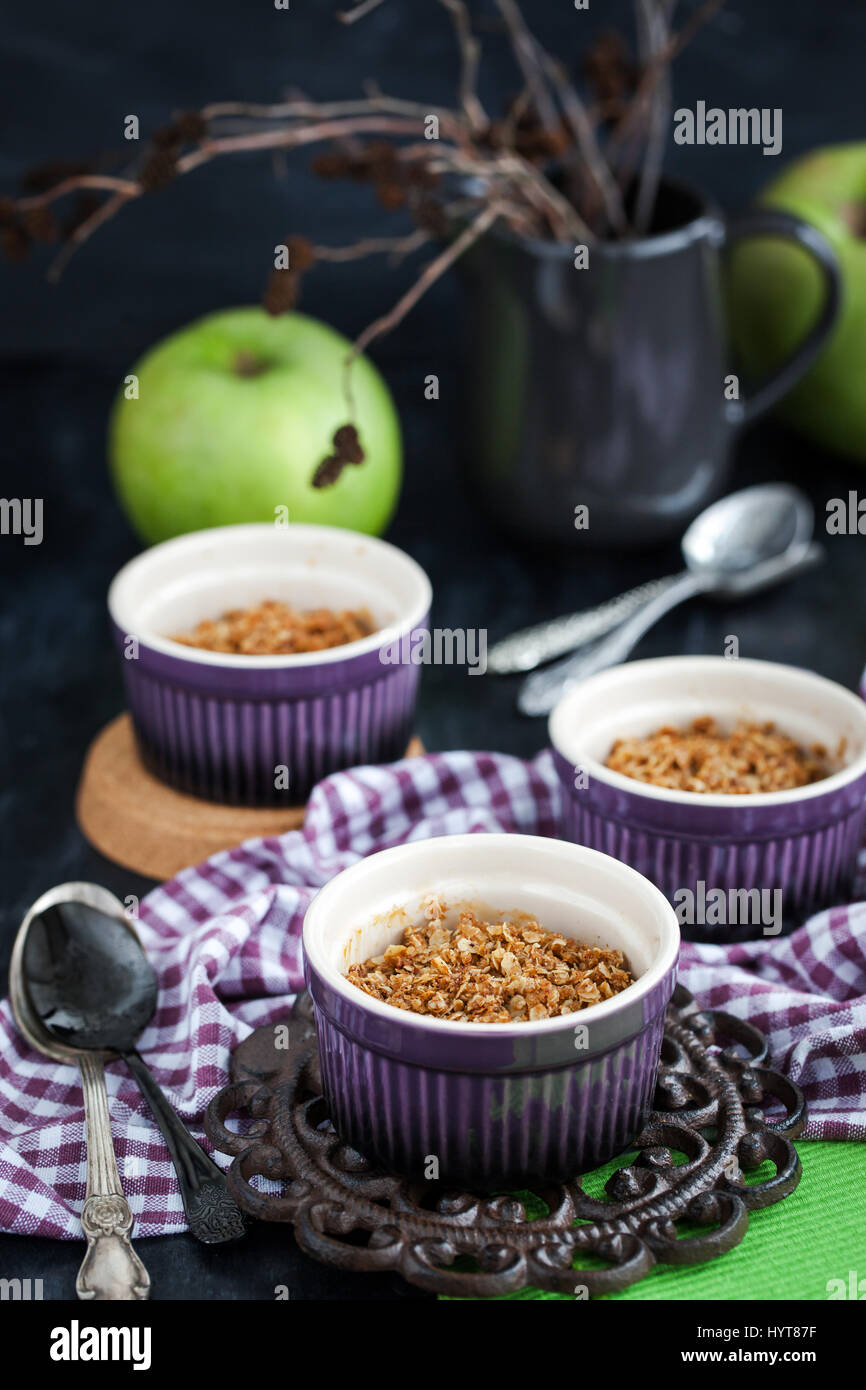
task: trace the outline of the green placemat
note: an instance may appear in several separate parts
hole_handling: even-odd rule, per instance
[[[730,1301],[759,1299],[782,1300],[827,1300],[830,1296],[829,1281],[842,1279],[848,1297],[849,1273],[856,1270],[858,1279],[866,1279],[866,1144],[850,1143],[797,1142],[803,1173],[796,1191],[780,1204],[752,1212],[745,1238],[734,1250],[706,1264],[688,1268],[657,1266],[647,1277],[623,1292],[603,1296],[605,1300],[666,1300]],[[588,1195],[600,1196],[608,1175],[625,1161],[621,1157],[586,1177],[583,1184]],[[521,1299],[573,1301],[569,1296],[526,1289],[494,1301]]]

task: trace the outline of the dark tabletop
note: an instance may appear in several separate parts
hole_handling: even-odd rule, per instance
[[[122,705],[120,679],[107,628],[104,597],[110,577],[138,547],[109,490],[104,459],[105,414],[124,372],[147,345],[203,312],[259,298],[274,244],[294,230],[333,243],[396,230],[365,189],[316,181],[301,158],[279,179],[265,159],[238,159],[208,168],[127,211],[79,253],[58,288],[45,283],[42,264],[0,268],[3,310],[0,316],[2,495],[44,498],[45,542],[36,548],[2,536],[0,776],[0,970],[26,906],[51,884],[93,878],[122,895],[144,893],[149,883],[104,861],[83,841],[72,816],[73,795],[86,746]],[[34,7],[4,5],[0,90],[3,135],[0,192],[11,189],[21,170],[49,156],[84,156],[119,143],[124,116],[138,113],[145,131],[179,109],[221,98],[272,100],[292,84],[321,99],[356,95],[362,78],[374,74],[387,92],[445,101],[453,91],[453,50],[447,20],[439,6],[395,0],[349,31],[334,24],[332,3],[293,4],[288,12],[239,0],[153,0],[142,10],[84,0],[78,6],[46,0]],[[491,641],[528,622],[588,605],[679,565],[676,546],[651,552],[547,554],[520,549],[490,528],[461,485],[459,291],[450,281],[439,286],[374,354],[396,396],[405,429],[406,483],[390,539],[413,554],[433,578],[436,626],[488,628]],[[817,144],[862,137],[862,62],[866,17],[860,0],[733,0],[683,57],[675,78],[677,102],[783,107],[785,144],[780,162],[763,157],[759,149],[671,149],[668,170],[703,185],[729,210],[743,206],[781,162]],[[832,537],[824,568],[739,607],[695,601],[660,624],[639,648],[642,655],[721,651],[725,636],[737,634],[741,654],[800,664],[854,687],[866,659],[863,539]],[[284,1230],[262,1227],[240,1248],[214,1254],[187,1237],[137,1242],[159,1298],[269,1299],[285,1284],[293,1299],[416,1297],[397,1277],[339,1275],[302,1256]],[[531,756],[545,744],[544,725],[516,715],[514,683],[442,666],[425,669],[417,729],[429,749],[490,748]],[[737,450],[735,483],[781,478],[798,483],[813,497],[821,527],[827,501],[863,484],[862,471],[765,422],[744,436]],[[303,308],[352,336],[396,298],[411,274],[372,262],[320,269],[306,283]],[[69,1297],[82,1251],[78,1244],[1,1237],[0,1264],[5,1277],[44,1278],[46,1297]],[[551,48],[566,56],[583,37],[575,26],[612,21],[625,7],[610,0],[578,19],[569,4],[540,0],[525,9]],[[492,107],[518,85],[494,34],[489,45],[500,51],[486,95]],[[440,375],[440,401],[424,400],[424,376]]]

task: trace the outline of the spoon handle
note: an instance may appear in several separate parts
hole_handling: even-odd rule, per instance
[[[242,1212],[228,1192],[224,1174],[191,1135],[161,1089],[143,1058],[136,1050],[130,1050],[122,1055],[150,1109],[166,1143],[176,1174],[183,1204],[191,1234],[204,1243],[215,1244],[236,1240],[246,1234],[247,1222]]]
[[[607,634],[649,601],[668,589],[677,577],[673,575],[649,581],[591,608],[545,621],[513,633],[492,646],[487,657],[488,670],[495,675],[530,671],[547,661],[583,646]]]
[[[582,651],[526,678],[518,695],[518,707],[523,714],[533,716],[549,714],[565,690],[577,681],[624,660],[643,635],[666,613],[683,602],[710,587],[710,578],[685,571],[663,592],[644,606],[611,634],[601,640],[587,651]]]
[[[144,1300],[150,1295],[150,1277],[131,1244],[132,1214],[123,1194],[112,1142],[103,1064],[100,1057],[83,1052],[79,1057],[85,1113],[87,1157],[87,1182],[82,1224],[87,1240],[87,1250],[76,1280],[76,1291],[81,1300]]]

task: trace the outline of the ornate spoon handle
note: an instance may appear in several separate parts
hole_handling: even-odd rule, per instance
[[[508,674],[533,670],[544,662],[579,648],[607,634],[644,605],[670,587],[676,575],[648,582],[590,609],[552,619],[518,631],[496,643],[488,653],[488,670],[495,674]]]
[[[89,1245],[75,1283],[78,1297],[83,1300],[146,1300],[150,1293],[150,1277],[130,1242],[132,1215],[122,1191],[111,1135],[103,1064],[101,1058],[82,1052],[79,1059],[85,1110],[87,1154],[87,1189],[82,1224]]]
[[[247,1232],[247,1220],[227,1191],[225,1175],[194,1139],[176,1113],[139,1053],[133,1050],[122,1055],[149,1106],[166,1143],[177,1177],[181,1196],[191,1233],[204,1243],[217,1244],[242,1238]]]
[[[587,651],[580,651],[543,670],[534,672],[526,678],[518,695],[518,707],[522,713],[532,716],[549,714],[565,690],[577,681],[625,660],[642,635],[666,612],[709,587],[711,581],[708,576],[699,576],[686,571],[652,600],[643,606],[629,619]]]

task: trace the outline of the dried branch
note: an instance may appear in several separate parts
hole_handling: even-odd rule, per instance
[[[476,134],[489,125],[489,120],[476,92],[476,82],[481,53],[480,44],[473,34],[468,11],[462,0],[440,0],[441,4],[448,10],[452,17],[460,55],[461,64],[459,88],[461,106],[465,113],[472,131]]]
[[[618,155],[625,144],[635,133],[646,116],[650,100],[667,67],[683,50],[697,33],[725,4],[727,0],[704,0],[679,31],[675,33],[649,63],[642,74],[634,97],[612,135],[606,150],[608,161],[611,167],[616,167]],[[620,183],[624,180],[621,174]]]
[[[241,152],[296,148],[365,133],[398,136],[419,134],[417,120],[376,115],[319,121],[308,125],[297,125],[241,135],[206,139],[199,147],[177,161],[176,170],[178,174],[188,173],[220,156]]]
[[[528,161],[515,154],[502,161],[503,166],[523,189],[533,204],[543,212],[561,240],[593,242],[594,238],[588,226],[568,199],[564,197],[545,176]]]
[[[312,249],[316,260],[335,263],[351,262],[375,254],[387,254],[398,260],[414,252],[431,239],[430,233],[420,227],[404,237],[384,238],[367,238],[350,245],[340,247],[315,245]]]
[[[108,175],[82,174],[68,177],[51,187],[37,194],[22,196],[16,200],[16,206],[23,212],[45,207],[77,191],[104,191],[130,198],[138,196],[142,191],[140,185],[135,181]]]
[[[661,70],[651,101],[645,153],[639,178],[634,218],[636,232],[641,236],[647,232],[656,202],[670,117],[671,95],[670,69],[666,64]],[[646,66],[651,66],[670,41],[669,26],[676,0],[637,0],[639,24],[643,40],[643,55]]]
[[[515,55],[543,125],[553,130],[558,124],[557,112],[538,60],[536,42],[526,26],[516,0],[496,0],[497,7],[502,15]]]
[[[316,171],[326,177],[347,177],[371,183],[385,207],[405,207],[417,225],[404,237],[366,237],[349,246],[317,247],[300,237],[290,238],[290,268],[273,272],[264,298],[270,313],[282,313],[293,307],[303,273],[317,262],[344,263],[382,252],[399,259],[436,237],[447,242],[393,307],[359,334],[346,361],[346,393],[351,408],[351,363],[376,339],[399,323],[431,286],[498,221],[519,237],[590,243],[596,234],[629,235],[622,190],[634,175],[636,146],[644,150],[634,215],[639,234],[649,227],[657,195],[669,117],[668,65],[725,0],[705,0],[676,34],[670,34],[674,0],[637,0],[642,66],[638,72],[620,53],[596,54],[593,104],[586,103],[562,64],[547,52],[527,28],[518,0],[495,0],[501,22],[525,85],[503,120],[491,123],[477,92],[481,51],[465,0],[437,0],[450,16],[459,55],[458,105],[444,108],[386,95],[370,83],[363,98],[317,103],[296,90],[276,103],[215,102],[197,111],[181,111],[156,133],[132,168],[125,167],[128,151],[92,167],[66,164],[51,171],[58,181],[45,187],[46,169],[20,199],[0,199],[0,239],[10,255],[24,256],[32,242],[54,239],[58,230],[51,207],[66,198],[79,198],[78,218],[49,273],[56,280],[76,250],[130,202],[211,162],[232,154],[268,152],[276,158],[288,151],[328,143],[334,151],[319,157]],[[345,465],[360,462],[364,455],[351,422],[334,435],[334,452],[320,465],[318,486],[329,485]],[[362,0],[338,16],[349,26],[378,8],[385,0]],[[551,157],[560,160],[572,173],[567,196],[547,170]],[[467,185],[466,195],[446,203],[436,185],[444,177]],[[430,114],[439,121],[438,139],[425,139]],[[611,120],[617,121],[606,143],[600,133]]]
[[[597,215],[603,209],[605,225],[621,236],[629,230],[614,167],[623,183],[632,176],[631,161],[622,157],[646,121],[646,151],[639,182],[636,217],[639,232],[648,225],[658,188],[667,118],[665,71],[669,62],[725,0],[706,0],[673,38],[668,29],[673,0],[638,0],[645,39],[645,63],[635,96],[602,152],[593,122],[599,112],[589,110],[561,65],[544,50],[526,26],[517,0],[495,0],[526,85],[494,141],[488,138],[492,129],[476,91],[480,47],[473,33],[465,0],[439,0],[452,19],[460,55],[460,110],[436,109],[441,139],[396,146],[400,166],[439,173],[471,173],[498,202],[502,216],[521,234],[529,227],[558,239],[592,238]],[[396,141],[421,135],[431,111],[421,103],[390,97],[374,89],[361,99],[316,104],[301,94],[272,104],[233,102],[211,103],[198,112],[182,112],[160,133],[134,176],[85,171],[62,179],[52,187],[15,200],[10,236],[28,246],[27,217],[76,192],[105,193],[107,198],[76,227],[50,274],[57,278],[75,250],[131,200],[218,158],[237,153],[267,151],[276,154],[326,141],[341,142],[357,150],[359,137],[373,135]],[[573,174],[572,198],[564,197],[538,165],[559,147],[565,130],[574,144],[564,152]],[[365,0],[340,16],[347,23],[355,23],[384,0]],[[395,207],[407,200],[399,189],[382,186],[379,194]],[[532,135],[534,121],[550,136],[548,144]],[[231,121],[247,123],[244,129],[226,129]]]
[[[620,236],[629,229],[619,189],[601,152],[590,120],[583,104],[563,69],[540,45],[536,45],[539,60],[557,93],[563,110],[577,142],[578,152],[585,162],[589,173],[600,193],[608,222]]]
[[[404,118],[375,113],[320,119],[309,124],[300,123],[238,135],[213,138],[206,136],[195,149],[175,160],[169,155],[172,177],[188,173],[221,156],[241,151],[284,150],[364,132],[393,135],[417,135],[428,112]],[[23,214],[45,207],[73,193],[84,191],[104,191],[111,195],[77,226],[49,270],[49,278],[56,282],[74,254],[92,234],[112,218],[128,203],[148,191],[141,179],[133,180],[107,175],[79,174],[67,178],[48,190],[16,200],[15,207]],[[307,113],[318,110],[313,103],[287,103],[295,110],[301,108]],[[352,103],[353,109],[369,113],[376,104],[368,102]],[[439,140],[440,153],[448,148],[447,142]],[[240,109],[240,104],[231,104],[233,112]]]
[[[210,126],[216,121],[226,118],[247,118],[252,121],[316,121],[381,113],[410,117],[422,124],[432,114],[437,114],[441,128],[444,127],[455,140],[463,134],[458,111],[436,105],[432,106],[387,96],[371,83],[367,83],[368,95],[364,98],[326,103],[317,103],[306,98],[271,104],[232,102],[213,103],[203,108],[201,114]]]
[[[370,324],[356,339],[346,360],[346,396],[353,411],[353,404],[349,379],[349,371],[354,360],[377,338],[397,326],[429,289],[493,224],[501,214],[502,210],[499,204],[492,202],[479,213],[476,218],[429,263],[421,273],[418,279],[388,312]]]
[[[363,18],[383,3],[383,0],[363,0],[355,8],[349,11],[337,11],[337,17],[343,24],[350,25]]]
[[[55,283],[59,280],[67,264],[78,248],[100,227],[114,216],[131,198],[139,196],[141,189],[135,193],[117,192],[98,207],[73,230],[64,247],[49,267],[48,279]]]

